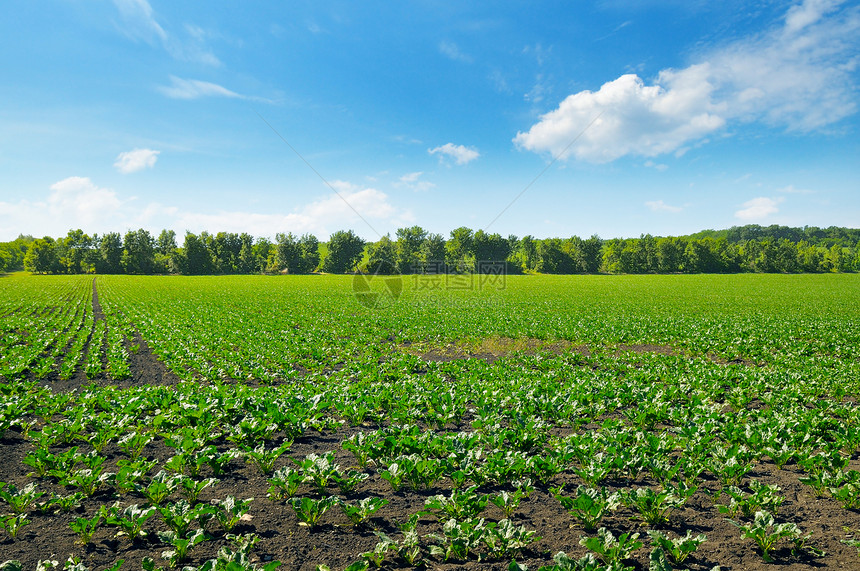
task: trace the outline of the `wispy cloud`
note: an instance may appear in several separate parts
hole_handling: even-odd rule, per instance
[[[773,198],[765,197],[757,197],[742,204],[743,208],[735,212],[735,217],[742,220],[751,221],[763,219],[779,211],[778,205],[784,201],[784,197]]]
[[[420,180],[424,173],[420,171],[406,174],[400,177],[394,185],[396,187],[402,187],[410,189],[417,192],[427,191],[437,186],[433,183],[425,180]]]
[[[446,40],[442,40],[439,44],[438,48],[440,53],[452,60],[466,63],[470,63],[474,60],[469,56],[463,53],[455,42]]]
[[[160,151],[149,149],[133,149],[135,150],[120,153],[115,161],[114,166],[120,173],[127,174],[139,171],[148,168],[152,168],[156,162]]]
[[[519,148],[538,152],[561,153],[581,130],[600,114],[600,118],[564,155],[596,163],[608,162],[626,155],[653,157],[666,153],[683,154],[691,145],[702,141],[731,122],[742,123],[759,122],[793,131],[805,132],[824,128],[856,112],[856,55],[860,49],[860,7],[824,0],[807,0],[788,11],[782,25],[763,34],[735,41],[708,53],[698,63],[682,69],[664,69],[650,85],[635,74],[624,75],[601,86],[598,91],[583,91],[570,95],[554,110],[547,113],[527,131],[518,133],[514,141]]]
[[[807,189],[800,189],[796,188],[792,185],[788,185],[788,186],[777,189],[777,192],[787,194],[804,194],[802,195],[810,194],[814,194],[815,191]]]
[[[657,201],[649,201],[644,204],[652,211],[658,212],[679,213],[684,209],[681,207],[673,206],[665,203],[662,199]]]
[[[151,6],[147,0],[113,0],[121,19],[120,29],[126,36],[134,40],[146,42],[154,46],[159,45],[177,60],[199,63],[214,66],[220,65],[220,61],[207,46],[208,33],[198,26],[188,24],[184,26],[183,34],[168,33],[159,23]]]
[[[214,83],[191,79],[185,79],[170,75],[171,85],[167,86],[157,86],[157,90],[168,97],[176,99],[195,99],[203,97],[220,97],[248,99],[248,97],[230,90],[220,85]]]
[[[648,160],[643,165],[649,168],[654,168],[654,169],[662,172],[668,169],[668,165],[660,163],[655,163],[654,161]]]
[[[456,145],[452,143],[447,143],[444,145],[427,150],[430,155],[440,154],[440,161],[447,157],[453,159],[457,165],[464,165],[478,158],[480,154],[477,149],[466,147],[462,145]]]

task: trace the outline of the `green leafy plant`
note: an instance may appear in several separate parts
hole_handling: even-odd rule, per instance
[[[486,523],[486,531],[482,538],[488,549],[489,555],[499,559],[516,555],[524,548],[541,539],[534,530],[527,530],[524,525],[517,526],[508,519],[504,519],[497,522]]]
[[[263,475],[270,475],[274,470],[274,464],[283,454],[289,450],[293,443],[291,440],[287,440],[279,446],[268,450],[263,442],[253,448],[247,447],[243,448],[243,453],[247,460],[257,466],[260,471]]]
[[[689,529],[684,537],[670,538],[659,531],[649,529],[648,534],[655,548],[661,549],[673,565],[680,565],[688,558],[690,554],[694,553],[702,543],[706,541],[706,536],[701,533],[693,538],[692,533]]]
[[[443,524],[443,534],[430,534],[426,536],[438,543],[429,547],[431,555],[439,557],[445,562],[452,558],[460,560],[466,560],[471,552],[476,549],[482,544],[486,529],[483,517],[459,522],[452,518]]]
[[[325,512],[339,500],[333,496],[329,496],[321,499],[316,499],[305,497],[295,498],[291,498],[288,502],[293,509],[297,517],[300,521],[300,525],[304,525],[310,528],[314,528]]]
[[[173,549],[163,551],[161,554],[162,558],[168,559],[170,568],[175,568],[180,563],[186,560],[189,552],[193,547],[206,540],[206,537],[203,529],[197,529],[189,535],[179,533],[172,530],[158,533],[159,539],[163,542],[172,545]]]
[[[271,478],[267,481],[271,484],[266,495],[273,500],[286,498],[289,499],[296,495],[300,485],[306,481],[306,477],[303,472],[298,471],[285,466],[275,471]]]
[[[362,482],[369,478],[369,474],[353,469],[349,469],[344,472],[337,472],[332,477],[342,494],[347,495],[355,491],[356,487]]]
[[[743,538],[754,540],[761,552],[762,557],[765,562],[772,562],[771,552],[779,541],[785,539],[795,542],[805,539],[797,525],[793,523],[784,523],[776,524],[772,513],[758,510],[755,514],[753,523],[742,524],[731,520],[727,520],[740,529]]]
[[[46,493],[38,491],[35,483],[28,484],[23,488],[19,489],[13,484],[9,484],[0,482],[0,499],[4,500],[15,514],[23,514],[31,508],[39,498]]]
[[[620,497],[618,493],[608,494],[605,486],[599,490],[582,486],[578,486],[573,497],[563,496],[563,487],[555,488],[551,490],[563,507],[582,523],[586,531],[594,531],[606,513],[614,510],[620,505]]]
[[[389,503],[387,499],[376,497],[361,498],[355,505],[342,500],[338,502],[343,512],[354,526],[362,524],[377,511]]]
[[[179,476],[178,479],[180,493],[192,504],[196,504],[199,500],[200,494],[206,489],[217,484],[220,480],[213,478],[206,478],[199,480],[197,480],[187,476]]]
[[[641,487],[630,491],[624,491],[620,493],[621,499],[628,507],[632,507],[639,511],[639,516],[648,524],[654,526],[668,522],[668,513],[683,505],[684,500],[666,490],[655,491],[646,487]]]
[[[152,477],[149,483],[145,485],[138,484],[136,487],[137,491],[146,497],[153,506],[160,506],[179,486],[180,480],[177,476],[173,476],[162,470]]]
[[[122,509],[117,505],[109,507],[102,506],[100,513],[107,525],[119,527],[118,537],[124,535],[130,538],[133,542],[148,535],[143,528],[149,519],[156,514],[156,507],[152,506],[145,508],[141,508],[136,504],[132,504]]]
[[[425,500],[425,513],[435,515],[441,522],[452,518],[459,521],[470,519],[475,517],[484,511],[489,501],[489,496],[476,493],[477,486],[473,486],[464,490],[452,489],[450,496],[436,495],[430,497]]]
[[[339,467],[334,460],[335,456],[334,451],[330,451],[322,456],[312,453],[308,455],[303,459],[294,461],[301,469],[306,479],[314,483],[319,493],[323,496],[329,483],[339,472]]]
[[[625,566],[618,561],[608,565],[601,562],[590,552],[578,560],[571,559],[565,552],[558,552],[553,558],[555,564],[540,567],[538,571],[631,571],[635,568]]]
[[[491,497],[490,501],[500,509],[503,513],[505,518],[510,518],[519,506],[522,499],[526,497],[526,493],[520,489],[516,489],[512,494],[504,490],[497,495]]]
[[[17,539],[19,533],[22,528],[31,523],[31,521],[27,519],[24,514],[20,514],[16,515],[12,515],[0,516],[0,529],[3,529],[9,536],[13,540]]]
[[[635,551],[642,547],[643,543],[638,541],[639,533],[624,533],[616,538],[612,533],[605,528],[599,528],[597,537],[584,537],[580,540],[580,544],[596,554],[597,557],[607,565],[620,564],[626,559]]]
[[[69,524],[71,529],[79,535],[79,544],[86,546],[91,542],[93,536],[100,526],[102,521],[102,514],[99,513],[90,518],[78,517]]]
[[[230,532],[241,521],[243,516],[248,512],[250,504],[254,498],[248,498],[244,500],[239,500],[229,494],[224,500],[215,503],[215,518],[226,532]]]

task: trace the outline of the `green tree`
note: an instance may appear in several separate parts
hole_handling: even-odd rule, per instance
[[[398,245],[392,241],[387,234],[378,241],[369,245],[369,258],[365,269],[368,273],[389,275],[398,273],[399,269],[398,265],[393,262],[397,255],[399,250]],[[413,271],[411,267],[409,271]]]
[[[108,274],[118,274],[123,272],[122,264],[123,246],[121,234],[114,232],[110,232],[100,238],[98,248],[98,255],[95,267],[97,273]]]
[[[459,271],[470,271],[474,268],[473,239],[473,235],[472,230],[466,227],[460,227],[450,232],[450,238],[446,243],[446,260],[449,267],[455,268]]]
[[[52,238],[47,236],[41,239],[37,239],[31,243],[25,255],[24,262],[24,266],[26,270],[34,273],[57,273],[62,269],[57,252],[56,241]]]
[[[587,239],[582,241],[581,248],[581,252],[580,265],[583,270],[588,273],[598,273],[601,263],[601,254],[603,246],[603,240],[596,235],[593,235]]]
[[[529,272],[536,271],[538,265],[539,259],[537,251],[537,243],[532,235],[526,235],[519,241],[518,246],[514,254],[516,262],[520,267],[523,272]]]
[[[177,265],[174,259],[177,250],[176,237],[175,231],[171,230],[163,229],[159,235],[155,242],[155,271],[158,273],[168,273],[174,271]]]
[[[239,237],[240,245],[237,263],[237,271],[242,274],[248,274],[255,273],[258,269],[259,265],[255,256],[253,246],[254,240],[252,236],[246,233],[242,233]]]
[[[123,242],[122,264],[126,274],[152,274],[155,270],[155,241],[148,231],[144,229],[140,229],[136,231],[128,231],[125,235]]]
[[[351,230],[347,231],[338,231],[331,235],[328,244],[328,253],[324,262],[323,270],[329,273],[343,273],[353,271],[362,256],[364,248],[364,240],[358,236]]]
[[[66,273],[75,274],[83,273],[89,269],[89,264],[85,263],[90,259],[90,252],[92,248],[92,239],[80,229],[68,231],[66,238],[56,241],[56,246],[60,264]]]
[[[181,268],[183,273],[189,275],[202,275],[211,274],[213,267],[210,253],[201,237],[190,232],[186,232],[184,243]]]
[[[428,235],[427,231],[419,226],[414,226],[407,228],[401,228],[396,230],[396,244],[395,253],[396,257],[393,261],[396,265],[397,271],[402,274],[409,274],[417,272],[421,263],[421,253],[422,247]]]
[[[301,273],[309,273],[317,270],[320,262],[319,242],[315,235],[306,233],[299,239],[298,243],[302,260]]]
[[[422,244],[421,249],[420,261],[423,266],[422,271],[426,273],[444,273],[446,270],[445,264],[446,250],[446,242],[442,234],[428,233]]]

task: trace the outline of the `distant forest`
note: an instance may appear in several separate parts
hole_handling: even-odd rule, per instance
[[[506,273],[580,274],[585,273],[807,273],[860,271],[860,229],[746,225],[722,230],[705,230],[688,236],[660,237],[645,235],[630,239],[602,239],[598,236],[561,238],[505,237],[463,227],[451,231],[447,239],[417,226],[397,230],[393,239],[387,235],[374,242],[365,241],[350,230],[334,232],[326,243],[311,235],[278,234],[274,242],[244,233],[187,233],[180,247],[174,231],[165,230],[155,237],[145,229],[97,236],[73,229],[63,238],[20,236],[12,242],[0,243],[0,272],[24,270],[36,273],[59,274],[99,273],[110,274],[176,274],[195,275],[281,273],[302,274],[317,272],[350,273],[358,271],[380,273],[418,273],[481,272],[489,261],[495,273],[503,261]]]

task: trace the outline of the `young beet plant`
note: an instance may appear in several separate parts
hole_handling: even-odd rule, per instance
[[[109,507],[102,506],[101,515],[104,519],[106,524],[120,528],[118,536],[123,535],[128,536],[133,542],[148,535],[143,528],[149,519],[156,514],[156,507],[140,508],[136,503],[123,509],[116,505]]]
[[[785,539],[794,542],[793,554],[806,548],[814,555],[824,555],[821,551],[814,548],[808,548],[805,544],[811,534],[804,535],[795,523],[784,523],[776,524],[772,514],[765,511],[757,511],[752,524],[742,524],[731,520],[727,520],[740,529],[742,536],[746,539],[754,539],[761,552],[764,562],[773,562],[771,551],[780,540]]]
[[[606,566],[621,566],[623,560],[627,559],[633,552],[642,547],[643,543],[638,541],[639,535],[638,533],[631,534],[627,533],[622,534],[617,538],[609,531],[604,528],[599,528],[597,537],[584,537],[580,540],[580,544],[596,554],[596,555]]]
[[[246,447],[243,448],[243,454],[249,463],[256,465],[262,474],[267,476],[273,473],[275,463],[284,453],[288,451],[292,445],[292,440],[286,440],[282,445],[272,449],[267,449],[263,442],[254,448]]]
[[[338,501],[336,496],[331,496],[321,499],[314,499],[306,497],[296,498],[290,498],[289,503],[300,521],[300,525],[303,525],[312,528],[318,523],[324,513]]]
[[[243,500],[237,500],[233,495],[228,495],[225,499],[214,504],[216,509],[215,514],[215,518],[226,532],[231,532],[247,513],[250,505],[254,498],[250,498]]]
[[[656,549],[660,549],[672,565],[681,565],[692,553],[696,551],[701,544],[706,541],[706,536],[702,534],[693,537],[691,531],[688,530],[686,536],[672,539],[660,532],[653,530],[649,530],[648,533]]]
[[[563,487],[555,488],[551,490],[557,499],[561,502],[562,506],[582,523],[586,531],[594,531],[606,513],[614,510],[620,505],[620,497],[618,493],[608,494],[605,487],[598,490],[582,486],[578,486],[574,495],[570,497],[562,495]]]
[[[650,488],[638,488],[631,491],[621,493],[621,500],[629,507],[633,507],[639,511],[639,516],[648,524],[654,526],[663,524],[668,521],[668,513],[684,504],[684,500],[672,493],[664,490],[657,492]]]
[[[87,546],[91,541],[93,536],[101,525],[102,519],[102,514],[100,513],[91,518],[78,517],[69,524],[71,529],[78,535],[80,545]]]
[[[14,484],[7,484],[0,481],[0,498],[6,502],[14,513],[18,515],[23,514],[29,510],[39,498],[43,496],[44,492],[37,491],[35,483],[31,483],[19,490]]]
[[[0,529],[3,529],[9,536],[13,540],[17,539],[19,533],[22,528],[32,522],[22,514],[18,515],[12,515],[0,516]]]
[[[271,485],[267,492],[268,497],[274,501],[280,499],[289,499],[296,495],[300,485],[306,481],[306,476],[300,471],[292,469],[286,466],[275,471],[271,478],[267,479]]]
[[[388,500],[376,497],[370,497],[359,500],[357,504],[353,504],[343,501],[338,502],[343,512],[354,525],[361,525],[378,510],[388,504]]]

